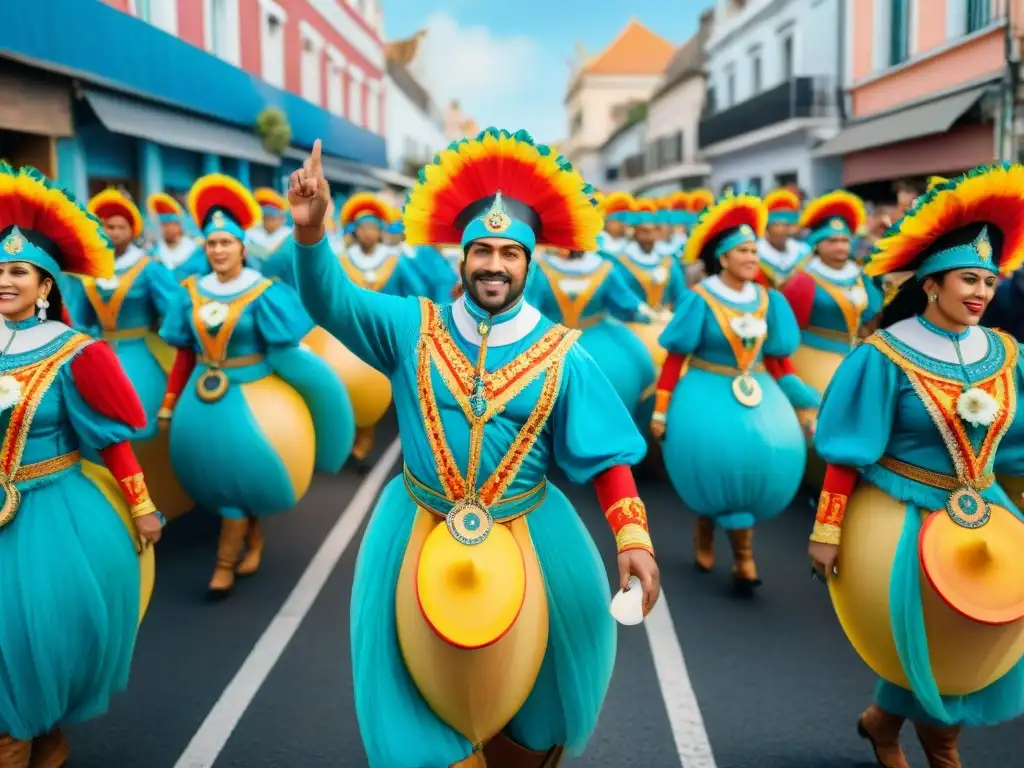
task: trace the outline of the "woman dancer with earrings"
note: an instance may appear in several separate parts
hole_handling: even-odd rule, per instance
[[[993,294],[998,269],[1013,270],[1024,262],[1024,166],[991,166],[931,188],[877,244],[866,271],[873,276],[908,270],[914,273],[883,312],[879,329],[843,361],[831,382],[819,414],[816,448],[828,465],[809,550],[816,578],[827,579],[837,616],[854,648],[879,677],[874,703],[858,718],[858,733],[870,742],[879,763],[887,768],[908,768],[898,737],[906,720],[912,722],[932,768],[960,768],[958,740],[962,727],[1005,723],[1024,712],[1024,517],[994,479],[995,471],[1024,474],[1024,421],[1016,415],[1024,374],[1017,342],[1007,335],[978,325]]]
[[[65,270],[102,279],[114,273],[113,249],[98,220],[36,170],[0,164],[0,404],[5,432],[0,451],[0,557],[5,575],[0,580],[0,669],[0,768],[58,768],[66,763],[69,749],[58,727],[103,715],[113,694],[126,687],[138,624],[149,596],[139,571],[153,568],[152,548],[145,546],[160,539],[163,520],[147,493],[145,481],[128,441],[146,424],[143,409],[117,358],[105,343],[96,342],[53,318],[63,316],[60,290]],[[97,452],[118,482],[124,510],[83,474],[80,459],[85,447]]]
[[[199,179],[190,190],[189,208],[204,228],[206,254],[213,271],[207,276],[187,279],[182,294],[165,319],[160,335],[178,351],[159,418],[170,421],[171,461],[184,487],[202,508],[217,510],[223,520],[216,562],[209,588],[213,594],[224,595],[234,586],[236,575],[252,575],[261,565],[265,536],[260,518],[292,509],[309,488],[314,468],[335,474],[347,459],[354,437],[354,420],[344,386],[324,363],[298,346],[313,327],[293,288],[265,278],[245,264],[244,233],[259,220],[261,209],[246,189],[234,179],[216,173]]]
[[[659,341],[668,353],[658,381],[651,433],[663,441],[664,464],[675,489],[687,506],[698,514],[695,537],[695,558],[698,568],[708,573],[714,565],[714,530],[718,526],[727,530],[734,555],[733,576],[737,586],[748,588],[761,585],[751,548],[755,523],[775,517],[789,505],[798,491],[806,457],[805,437],[787,395],[817,400],[793,375],[778,383],[763,370],[762,355],[784,357],[795,351],[800,334],[790,307],[780,293],[756,284],[760,268],[756,242],[764,231],[768,214],[761,199],[751,196],[726,197],[704,213],[688,240],[683,256],[687,264],[702,260],[709,277],[687,292]]]

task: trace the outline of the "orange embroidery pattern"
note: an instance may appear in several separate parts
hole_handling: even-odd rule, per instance
[[[861,323],[862,309],[857,307],[853,302],[845,289],[832,283],[811,270],[807,270],[806,274],[832,299],[839,308],[843,316],[851,342],[856,340]],[[853,287],[863,287],[858,277],[858,282]]]
[[[562,316],[562,324],[571,328],[579,328],[585,309],[612,269],[612,262],[605,261],[593,272],[588,275],[574,276],[580,279],[588,279],[588,285],[573,299],[560,288],[559,281],[563,276],[547,263],[540,261],[538,263],[543,274],[547,277],[550,288]]]
[[[716,297],[703,284],[698,284],[691,289],[703,298],[710,309],[719,327],[729,344],[737,363],[737,368],[741,371],[746,371],[753,365],[759,355],[767,336],[762,336],[756,343],[749,347],[745,346],[742,339],[732,328],[731,321],[746,314],[726,305]],[[758,307],[751,315],[760,319],[765,320],[769,304],[769,292],[761,286],[755,286],[759,299]]]
[[[366,273],[356,265],[348,254],[343,252],[339,256],[340,262],[349,279],[355,284],[372,291],[379,291],[389,282],[399,262],[399,258],[397,254],[387,258],[378,268],[372,271],[375,279],[368,281]]]
[[[828,526],[840,526],[844,516],[848,498],[842,494],[834,494],[827,491],[822,491],[819,497],[816,519],[818,523]]]
[[[147,257],[142,257],[124,273],[118,276],[119,283],[108,300],[104,300],[94,278],[83,279],[82,284],[87,298],[95,313],[103,331],[109,332],[117,330],[118,317],[126,297],[134,283],[151,260]]]
[[[204,356],[213,362],[223,362],[227,357],[228,344],[244,310],[265,292],[272,284],[271,280],[263,279],[256,283],[245,292],[235,298],[225,301],[218,298],[208,298],[199,293],[196,276],[191,276],[183,282],[189,293],[192,304],[192,319]],[[202,306],[216,301],[224,303],[228,306],[229,312],[223,323],[211,332],[199,315]]]
[[[647,269],[636,264],[625,253],[614,256],[619,262],[633,275],[643,288],[646,298],[646,303],[653,308],[661,308],[664,304],[664,294],[670,282],[672,272],[671,268],[673,261],[673,257],[667,256],[654,269]],[[653,270],[661,268],[666,276],[664,282],[660,283],[655,282],[653,278]]]

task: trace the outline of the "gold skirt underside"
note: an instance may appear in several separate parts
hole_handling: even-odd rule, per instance
[[[889,591],[895,555],[904,524],[906,506],[873,485],[862,483],[850,498],[842,526],[842,540],[838,565],[839,577],[830,580],[830,592],[838,618],[849,640],[863,660],[882,678],[904,688],[911,687],[898,657],[891,627]],[[955,612],[934,590],[922,571],[920,578],[928,647],[934,677],[942,695],[964,695],[983,689],[1007,673],[1024,655],[1024,620],[1001,626],[984,625],[970,620]]]
[[[382,419],[390,406],[392,398],[392,392],[389,379],[383,374],[359,359],[334,337],[322,328],[316,327],[302,341],[315,354],[326,362],[330,368],[336,372],[343,382],[347,390],[353,406],[357,428],[373,427]]]
[[[491,646],[473,650],[460,649],[445,642],[429,626],[420,608],[416,592],[416,575],[420,552],[427,537],[437,525],[445,525],[443,518],[418,508],[399,576],[396,597],[396,612],[398,639],[405,664],[422,696],[438,717],[475,745],[483,744],[501,732],[526,701],[536,681],[547,646],[548,628],[548,608],[543,578],[525,519],[520,517],[506,525],[518,543],[524,558],[526,577],[525,597],[519,616],[509,631]]]

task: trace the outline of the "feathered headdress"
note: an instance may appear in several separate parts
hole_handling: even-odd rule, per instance
[[[204,235],[208,237],[215,232],[226,232],[244,241],[245,232],[262,221],[262,211],[260,206],[246,187],[236,180],[223,174],[216,173],[201,177],[193,185],[189,192],[188,203],[191,214],[203,230]]]
[[[685,264],[696,263],[708,249],[713,249],[713,254],[717,257],[745,242],[753,242],[763,236],[767,222],[767,210],[761,198],[751,195],[725,196],[702,214],[685,245],[683,259]]]
[[[920,197],[913,206],[875,245],[870,263],[865,266],[865,272],[872,276],[913,270],[918,278],[952,269],[975,268],[1010,274],[1024,265],[1024,165],[999,164],[979,167],[957,178],[941,182]]]
[[[373,193],[365,192],[355,194],[348,198],[341,209],[340,220],[343,227],[347,231],[354,231],[355,226],[366,223],[374,223],[382,229],[386,228],[392,220],[393,208]]]
[[[264,216],[272,215],[283,216],[289,208],[287,199],[272,188],[262,187],[253,191],[253,197],[260,206]]]
[[[183,222],[185,214],[184,210],[178,201],[168,193],[160,192],[148,195],[146,203],[147,208],[153,220],[163,223]]]
[[[136,238],[142,235],[144,228],[143,218],[137,206],[123,193],[116,189],[110,188],[99,193],[90,199],[87,205],[87,209],[102,221],[115,216],[120,216],[126,219],[132,230],[132,237]]]
[[[405,230],[404,227],[403,214],[401,210],[394,207],[390,207],[389,216],[389,223],[387,227],[387,233],[394,235],[404,235]]]
[[[418,182],[409,195],[404,214],[407,242],[411,245],[427,245],[440,242],[460,242],[464,247],[473,240],[489,237],[504,237],[518,242],[532,253],[539,244],[590,252],[597,248],[597,237],[603,227],[602,218],[591,197],[593,190],[563,157],[557,155],[546,145],[539,144],[525,131],[511,132],[490,127],[474,138],[454,142],[436,156],[433,162],[420,170]]]
[[[763,199],[768,212],[768,223],[797,224],[800,215],[801,201],[799,196],[789,188],[780,188],[768,193]]]
[[[631,220],[631,216],[635,211],[636,202],[630,193],[617,191],[607,194],[599,203],[599,209],[604,219],[618,221],[628,224]]]
[[[703,188],[699,188],[689,191],[689,197],[690,205],[689,210],[698,216],[715,204],[715,196],[709,189]]]
[[[945,183],[949,181],[949,179],[943,177],[937,176],[932,176],[927,179],[927,190],[929,191],[940,185]]]
[[[679,226],[692,226],[698,217],[690,211],[690,194],[686,191],[681,190],[671,193],[664,198],[664,204],[669,212],[669,219],[671,224]]]
[[[658,204],[654,200],[647,198],[636,198],[632,217],[633,225],[642,225],[647,224],[652,225],[658,223],[658,213],[659,209]]]
[[[25,167],[16,170],[8,164],[0,162],[0,261],[27,261],[57,277],[64,271],[86,277],[110,278],[114,273],[114,256],[111,242],[104,232],[102,222],[76,201],[74,196],[33,168]]]
[[[862,199],[846,190],[838,190],[813,199],[805,208],[799,220],[799,227],[810,231],[806,241],[812,248],[825,239],[836,237],[852,238],[866,223],[866,210]]]

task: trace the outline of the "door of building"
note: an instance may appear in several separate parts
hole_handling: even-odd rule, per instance
[[[15,167],[26,166],[34,167],[47,176],[51,178],[56,176],[55,143],[53,137],[0,129],[0,159]]]

